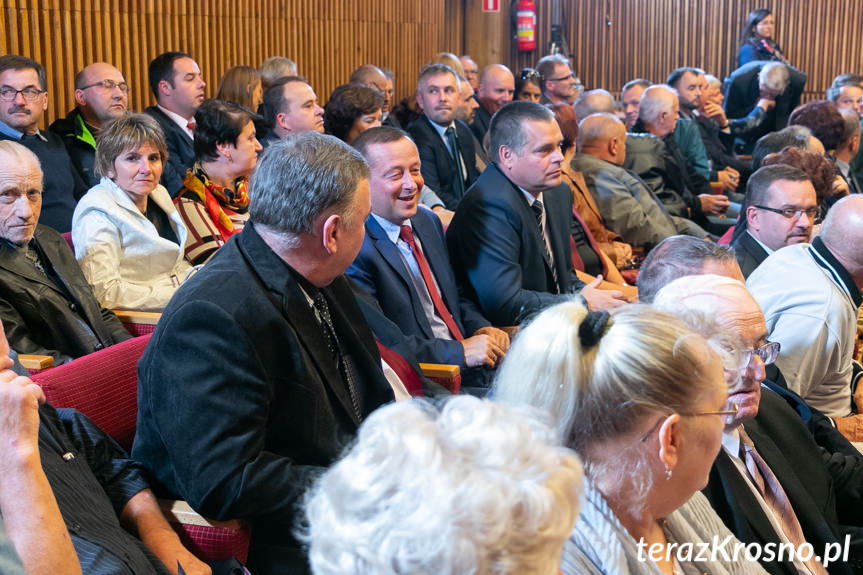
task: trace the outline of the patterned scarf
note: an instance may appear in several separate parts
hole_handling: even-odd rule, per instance
[[[192,168],[188,169],[183,184],[185,188],[195,193],[205,206],[210,217],[225,239],[236,233],[235,226],[222,208],[226,208],[236,213],[244,213],[248,210],[249,200],[247,191],[248,177],[240,177],[234,183],[235,190],[228,189],[211,182],[200,164],[196,162]]]

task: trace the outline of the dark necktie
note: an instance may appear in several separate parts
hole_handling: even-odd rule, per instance
[[[446,129],[445,133],[451,154],[454,161],[455,173],[455,186],[454,190],[459,199],[464,196],[465,189],[459,150],[457,142],[454,128],[451,126]]]
[[[318,314],[319,319],[327,338],[328,347],[333,357],[337,362],[342,376],[347,385],[353,408],[358,420],[362,420],[357,389],[355,367],[350,356],[343,353],[337,337],[326,300],[322,292],[318,291],[314,298],[314,307]]]
[[[778,479],[768,465],[757,451],[751,439],[741,425],[740,433],[742,457],[751,479],[782,527],[783,532],[795,548],[799,549],[806,540],[799,522],[787,496]],[[815,561],[814,558],[804,562],[813,575],[827,575],[827,571],[820,562]]]
[[[534,213],[537,222],[542,243],[547,263],[551,271],[552,278],[553,280],[552,293],[559,293],[559,284],[557,274],[551,252],[550,252],[542,223],[543,219],[543,205],[541,201],[537,199],[531,204],[531,208]]]
[[[404,225],[400,227],[400,233],[399,237],[409,245],[419,267],[424,282],[426,286],[437,314],[445,323],[454,339],[461,341],[463,337],[454,319],[445,304],[435,285],[432,274],[424,255],[417,244],[415,240],[410,226]]]

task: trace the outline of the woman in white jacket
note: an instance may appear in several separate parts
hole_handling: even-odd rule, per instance
[[[98,139],[94,166],[103,179],[79,201],[73,216],[72,237],[78,262],[102,305],[106,307],[160,312],[192,268],[184,258],[183,248],[188,233],[166,190],[159,182],[167,157],[164,134],[154,119],[142,114],[129,114],[114,121],[103,129]]]

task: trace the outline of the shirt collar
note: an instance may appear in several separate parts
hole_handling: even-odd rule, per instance
[[[0,121],[0,132],[9,137],[19,142],[25,134]],[[35,135],[39,137],[43,141],[47,141],[44,135],[37,129]]]
[[[809,247],[809,251],[816,263],[824,269],[832,278],[851,298],[856,308],[859,308],[863,302],[863,296],[850,274],[827,248],[824,244],[820,237],[815,237]]]
[[[722,446],[731,458],[739,459],[741,438],[740,437],[739,429],[736,425],[732,430],[723,430],[722,437]]]
[[[188,124],[193,120],[184,118],[180,115],[158,104],[157,107],[186,132],[189,133]]]
[[[412,228],[410,220],[406,220],[403,224],[397,225],[373,213],[370,214],[381,227],[389,239],[396,245],[400,235],[401,225],[406,225]]]
[[[446,126],[442,126],[436,123],[426,116],[428,120],[431,125],[441,137],[445,139],[446,137],[445,133],[446,129],[451,127],[455,130],[454,121],[450,123],[450,124]]]
[[[774,251],[767,246],[757,238],[747,229],[746,232],[768,255],[772,254]]]
[[[835,157],[834,162],[841,173],[843,177],[847,178],[849,173],[850,167],[849,163],[839,159]]]
[[[535,196],[529,192],[517,185],[518,189],[523,193],[530,207],[533,205],[535,201],[542,201],[542,192],[541,192]]]

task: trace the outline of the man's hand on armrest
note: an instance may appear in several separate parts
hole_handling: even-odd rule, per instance
[[[600,311],[612,309],[628,303],[627,299],[622,292],[615,290],[602,290],[598,288],[602,281],[602,275],[598,275],[595,279],[585,286],[579,293],[587,302],[589,309],[596,311]]]

